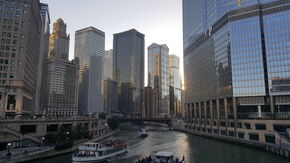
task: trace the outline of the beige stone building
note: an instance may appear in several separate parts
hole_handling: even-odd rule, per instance
[[[15,116],[16,114],[31,113],[35,111],[35,99],[39,58],[40,47],[42,28],[42,22],[40,14],[40,4],[38,0],[18,0],[17,3],[6,3],[2,5],[0,17],[0,33],[1,37],[0,41],[0,117]],[[9,7],[9,11],[3,9]]]

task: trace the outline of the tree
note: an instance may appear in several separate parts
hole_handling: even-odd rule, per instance
[[[117,117],[113,117],[109,119],[108,122],[109,127],[113,130],[117,129],[118,127],[119,129],[119,123],[120,125],[119,119]]]
[[[106,113],[105,112],[101,112],[100,114],[99,112],[99,118],[102,119],[106,119]]]

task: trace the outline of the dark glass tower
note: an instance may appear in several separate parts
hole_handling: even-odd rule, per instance
[[[118,109],[123,113],[128,115],[137,116],[141,116],[142,112],[142,89],[144,85],[144,34],[141,33],[134,29],[116,34],[114,34],[113,51],[113,66],[114,80],[118,82]]]
[[[274,134],[277,130],[281,135],[286,135],[286,131],[290,126],[290,34],[289,16],[290,14],[290,1],[280,0],[183,0],[184,59],[185,81],[186,97],[185,102],[187,107],[189,128],[199,131],[236,137],[263,142],[267,142],[269,134]],[[283,139],[276,135],[273,140]],[[259,129],[262,125],[264,129]]]

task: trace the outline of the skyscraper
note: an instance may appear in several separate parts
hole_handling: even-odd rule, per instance
[[[180,70],[180,60],[178,56],[171,54],[173,55],[169,55],[169,81],[170,107],[170,112],[171,116],[176,117],[182,117],[182,103],[181,94],[182,88]]]
[[[55,54],[56,55],[55,57],[59,59],[66,60],[68,60],[69,48],[69,42],[70,38],[68,34],[67,36],[66,30],[67,26],[61,18],[59,18],[53,25],[53,31],[49,38],[49,55]],[[54,51],[54,53],[51,52]]]
[[[142,91],[144,84],[144,34],[141,33],[134,29],[116,34],[114,34],[113,51],[113,62],[114,68],[113,72],[115,81],[118,81],[118,108],[122,113],[135,116],[141,116],[143,107],[142,100],[142,95],[143,95]]]
[[[35,112],[40,113],[40,97],[42,72],[43,60],[47,58],[48,56],[49,37],[50,33],[50,17],[48,4],[41,3],[40,6],[41,4],[40,9],[41,7],[40,13],[42,20],[42,24],[41,41],[40,45],[39,62],[38,66],[37,83],[36,97],[35,108],[36,108]]]
[[[271,143],[283,142],[283,138],[281,135],[287,136],[286,130],[290,127],[289,117],[290,113],[290,60],[289,56],[290,50],[289,43],[290,35],[289,24],[290,18],[289,1],[267,0],[227,0],[223,1],[197,0],[183,0],[184,61],[186,98],[185,101],[188,118],[188,123],[187,128],[206,133],[225,135],[242,139]]]
[[[104,95],[103,91],[104,87],[104,65],[103,60],[104,62],[105,48],[105,33],[93,27],[89,27],[76,31],[75,38],[75,57],[78,57],[80,61],[79,87],[79,112],[82,114],[86,114],[99,113],[104,111],[103,105],[104,99]]]
[[[112,50],[105,51],[104,62],[104,78],[107,79],[113,79],[113,50],[111,49]]]
[[[1,9],[0,20],[1,21],[0,26],[1,39],[0,48],[0,116],[13,116],[16,114],[33,113],[35,109],[36,93],[40,47],[42,28],[42,22],[40,14],[40,4],[38,0],[20,0],[13,3],[5,3]]]
[[[79,66],[79,62],[78,58],[70,62],[67,57],[59,57],[62,56],[67,56],[69,55],[63,52],[69,52],[68,39],[57,39],[63,36],[67,36],[66,32],[66,28],[62,28],[67,25],[64,25],[63,19],[58,19],[54,25],[53,33],[50,37],[49,48],[50,46],[48,57],[49,58],[43,59],[42,74],[40,97],[40,102],[41,112],[47,116],[58,116],[67,117],[76,116],[77,112],[78,104],[78,84]],[[54,46],[56,45],[66,45],[64,46]]]
[[[158,99],[159,105],[156,116],[161,117],[168,117],[170,116],[169,107],[169,70],[168,63],[169,65],[168,59],[169,53],[169,49],[166,44],[160,45],[153,43],[148,48],[148,85],[152,87],[154,90],[154,88],[159,90],[159,101]]]

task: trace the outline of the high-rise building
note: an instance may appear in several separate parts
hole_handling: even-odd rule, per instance
[[[158,88],[153,88],[150,86],[148,86],[144,88],[144,113],[143,115],[147,118],[154,118],[158,117],[158,111],[160,103],[159,100],[160,100],[159,95],[160,97],[160,92]]]
[[[55,57],[59,59],[66,60],[68,60],[69,48],[69,43],[70,37],[71,36],[67,35],[66,30],[67,26],[61,18],[59,18],[53,25],[53,31],[49,38],[49,53],[47,54],[51,55],[55,54],[56,55]],[[51,52],[54,51],[54,53]]]
[[[49,46],[50,47],[49,52],[43,61],[42,68],[42,75],[40,97],[40,105],[41,111],[44,115],[49,116],[67,117],[76,116],[77,112],[78,104],[78,80],[79,66],[79,62],[78,58],[70,62],[67,57],[59,57],[66,53],[62,53],[69,51],[68,39],[58,39],[63,36],[67,36],[66,29],[64,23],[62,19],[58,19],[54,24],[54,28],[52,33],[50,37]],[[66,45],[64,46],[54,46],[56,45]],[[66,55],[68,56],[68,52]]]
[[[287,128],[290,128],[290,65],[289,26],[290,16],[289,1],[271,0],[227,0],[223,1],[197,0],[183,0],[184,61],[186,98],[185,102],[188,118],[186,128],[206,133],[225,135],[235,138],[271,143],[283,142],[283,136],[287,137]]]
[[[104,111],[103,105],[104,101],[104,67],[105,43],[105,34],[104,32],[93,27],[89,27],[76,31],[75,38],[75,57],[78,57],[80,62],[79,87],[79,112],[82,114],[86,114],[99,113]]]
[[[178,56],[171,54],[173,55],[169,55],[169,81],[170,107],[170,113],[172,117],[182,117],[182,102],[181,95],[182,87],[180,71],[180,60]]]
[[[48,4],[41,3],[40,6],[41,4],[40,9],[41,7],[40,13],[42,20],[42,25],[41,40],[39,58],[38,70],[37,79],[37,84],[36,97],[35,106],[36,110],[35,111],[36,113],[40,113],[41,112],[40,107],[40,97],[42,72],[43,60],[47,58],[48,56],[49,37],[50,33],[50,20],[49,9]]]
[[[106,78],[104,84],[104,111],[109,115],[116,113],[118,113],[118,96],[117,92],[118,84],[117,82],[109,78]]]
[[[113,50],[111,49],[112,50],[105,51],[104,62],[104,78],[107,79],[113,79]]]
[[[55,117],[73,117],[77,115],[78,107],[78,83],[79,67],[79,63],[78,58],[71,61],[59,59],[52,55],[51,57],[43,61],[43,67],[42,80],[40,100],[40,104],[42,113],[46,116]]]
[[[151,86],[153,89],[156,88],[158,89],[160,94],[159,97],[159,105],[156,116],[161,117],[170,117],[169,104],[169,64],[168,60],[169,54],[169,49],[166,44],[160,45],[153,43],[148,48],[148,86]]]
[[[0,116],[13,116],[16,114],[33,113],[35,110],[36,93],[40,47],[42,28],[42,22],[40,14],[40,4],[38,0],[23,0],[13,1],[15,3],[7,3],[10,2],[1,0],[0,3],[1,6],[0,11],[0,32],[1,36],[0,51]]]
[[[118,83],[118,109],[123,113],[129,115],[138,116],[142,116],[142,110],[143,106],[142,101],[142,97],[143,95],[142,90],[144,86],[144,34],[141,33],[134,29],[116,34],[114,34],[113,51],[113,66],[114,64],[113,72],[114,78]]]

